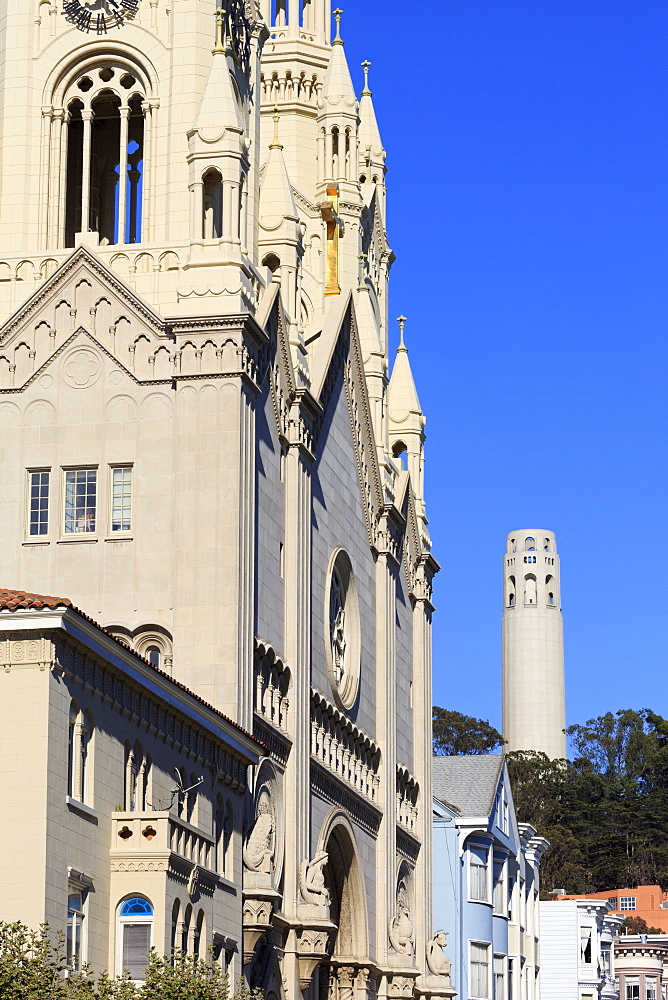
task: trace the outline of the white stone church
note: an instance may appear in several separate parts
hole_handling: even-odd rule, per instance
[[[0,919],[65,931],[69,960],[141,979],[149,946],[213,955],[274,1000],[359,1000],[452,994],[441,942],[430,925],[431,585],[437,565],[429,549],[423,482],[424,421],[403,340],[389,375],[387,288],[393,256],[386,234],[385,156],[367,78],[358,99],[330,1],[326,0],[26,0],[0,12],[0,585]]]

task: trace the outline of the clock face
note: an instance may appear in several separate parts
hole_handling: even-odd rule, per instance
[[[100,35],[106,33],[110,28],[122,26],[126,20],[132,19],[137,13],[139,0],[65,0],[63,8],[64,15],[68,21],[79,29],[88,32],[93,31]]]

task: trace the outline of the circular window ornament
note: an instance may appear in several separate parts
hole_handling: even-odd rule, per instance
[[[326,595],[325,622],[326,626],[325,647],[330,682],[337,706],[345,710],[352,708],[357,697],[360,672],[360,644],[359,605],[352,566],[349,556],[342,548],[333,554],[329,570]]]

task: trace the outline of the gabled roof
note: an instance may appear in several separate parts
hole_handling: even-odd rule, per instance
[[[223,720],[256,744],[259,749],[266,753],[266,747],[238,724],[172,677],[155,666],[75,606],[66,598],[41,595],[14,589],[0,588],[0,611],[11,612],[27,610],[64,610],[75,614],[93,626],[135,658],[162,678]]]
[[[433,755],[433,790],[435,797],[446,804],[455,807],[462,817],[482,817],[490,815],[494,806],[495,798],[504,761],[503,754],[440,756]]]

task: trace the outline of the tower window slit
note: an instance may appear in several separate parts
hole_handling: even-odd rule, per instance
[[[204,177],[203,212],[203,239],[218,239],[222,237],[223,209],[223,194],[222,175],[216,170],[209,170]]]

